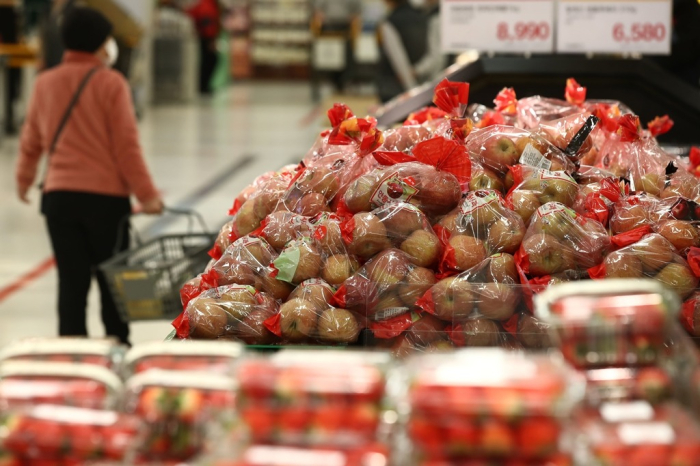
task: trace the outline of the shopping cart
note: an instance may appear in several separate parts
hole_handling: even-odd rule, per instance
[[[165,214],[187,216],[189,220],[188,233],[164,235],[144,243],[134,229],[130,230],[137,246],[125,252],[116,254],[113,258],[100,265],[100,270],[104,275],[118,310],[125,321],[166,320],[175,318],[182,310],[179,294],[180,287],[188,280],[203,271],[210,259],[207,253],[215,239],[215,234],[208,232],[204,220],[201,215],[193,211],[167,208]],[[195,219],[203,229],[201,233],[192,232]]]

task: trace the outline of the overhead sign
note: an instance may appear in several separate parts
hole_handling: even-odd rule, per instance
[[[672,4],[670,0],[599,1],[583,0],[560,0],[558,4],[557,19],[557,40],[556,48],[558,53],[620,53],[669,54],[671,49],[672,17]]]
[[[441,16],[442,28],[442,43],[444,51],[457,53],[472,49],[489,52],[519,52],[548,53],[554,50],[554,2],[550,0],[442,0]]]

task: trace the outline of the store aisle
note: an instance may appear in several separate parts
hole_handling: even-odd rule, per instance
[[[163,106],[150,109],[140,125],[142,141],[149,165],[167,204],[174,207],[193,208],[202,213],[210,229],[217,229],[226,219],[226,212],[236,194],[258,174],[300,159],[312,144],[319,130],[318,115],[310,98],[307,84],[237,84],[228,91],[208,101],[186,106]],[[57,324],[55,313],[56,287],[56,274],[50,263],[50,248],[42,218],[38,212],[39,191],[32,193],[33,206],[20,204],[15,195],[14,165],[18,143],[16,139],[4,139],[0,147],[0,345],[21,337],[55,335]],[[139,219],[134,222],[139,231],[149,235],[186,229],[187,223],[164,218]],[[139,342],[163,338],[170,330],[169,322],[132,324],[132,342]],[[92,336],[103,335],[99,314],[97,287],[95,283],[91,292],[88,326]]]

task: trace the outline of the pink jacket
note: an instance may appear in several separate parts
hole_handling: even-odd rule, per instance
[[[99,58],[92,54],[67,51],[60,66],[38,75],[27,118],[22,131],[16,175],[19,187],[29,187],[34,183],[42,155],[48,152],[53,138],[62,117],[81,81],[91,68],[99,67],[83,91],[60,137],[54,153],[50,156],[48,172],[43,191],[74,191],[128,197],[133,193],[142,204],[158,196],[142,154],[129,86],[121,74],[104,66]]]

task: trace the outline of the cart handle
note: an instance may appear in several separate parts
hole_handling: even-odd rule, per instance
[[[187,209],[164,207],[163,211],[160,215],[170,214],[168,215],[184,216],[188,216],[188,232],[192,232],[194,228],[194,221],[196,220],[201,228],[203,233],[209,233],[207,226],[203,217],[200,213],[192,209]],[[137,245],[144,244],[140,234],[130,225],[129,220],[134,217],[143,215],[147,215],[143,212],[132,212],[123,217],[118,224],[118,229],[117,240],[114,249],[114,256],[120,252],[119,247],[124,239],[123,234],[124,226],[127,225],[127,229],[133,236]]]

